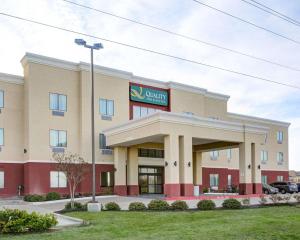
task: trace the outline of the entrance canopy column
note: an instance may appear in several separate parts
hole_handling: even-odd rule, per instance
[[[180,174],[181,194],[183,196],[193,196],[193,154],[192,137],[188,136],[180,136],[179,139],[179,147],[180,165],[179,163],[180,169]]]
[[[128,195],[137,195],[139,194],[138,177],[138,149],[134,147],[131,147],[129,148],[128,149],[127,171],[127,179],[128,191]]]
[[[164,141],[165,163],[165,177],[164,192],[166,196],[180,196],[180,192],[179,173],[179,136],[174,134],[175,135],[168,135],[164,137]]]
[[[126,166],[127,152],[127,148],[125,147],[115,147],[114,150],[114,164],[115,168],[114,181],[115,179],[114,193],[120,195],[127,195],[126,175]]]
[[[252,179],[252,172],[251,167],[252,159],[252,155],[251,142],[246,141],[244,142],[239,144],[239,159],[240,177],[240,181],[239,188],[240,194],[252,194],[253,192]]]

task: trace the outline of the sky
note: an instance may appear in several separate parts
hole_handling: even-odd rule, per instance
[[[132,72],[136,75],[166,81],[173,81],[196,86],[231,96],[228,105],[228,111],[260,117],[279,120],[292,123],[289,130],[289,147],[290,169],[300,170],[300,94],[300,90],[220,71],[202,66],[148,53],[101,41],[104,46],[102,50],[95,52],[95,64]],[[300,72],[287,69],[231,53],[196,42],[144,27],[93,11],[75,6],[60,0],[1,0],[0,12],[19,16],[121,42],[155,50],[169,54],[266,78],[288,84],[300,86]],[[130,18],[209,42],[240,51],[296,68],[300,68],[300,45],[261,30],[224,15],[198,4],[191,0],[85,0],[72,0],[78,3]],[[74,39],[82,36],[43,27],[2,16],[0,14],[0,72],[19,75],[23,74],[20,60],[26,52],[30,52],[76,62],[82,61],[89,62],[89,52],[85,49],[74,44]],[[206,3],[276,32],[294,39],[300,41],[300,27],[294,25],[246,4],[240,0],[200,0]],[[258,0],[262,3],[291,17],[300,21],[300,5],[298,0]],[[89,43],[100,42],[96,39],[84,37]]]

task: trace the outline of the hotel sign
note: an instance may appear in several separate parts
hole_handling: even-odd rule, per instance
[[[158,105],[163,106],[168,106],[168,91],[154,89],[140,86],[135,85],[131,85],[130,88],[130,100],[140,102]]]

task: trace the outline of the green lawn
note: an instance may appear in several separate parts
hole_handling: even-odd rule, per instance
[[[95,239],[100,240],[109,239],[134,239],[138,240],[149,239],[164,239],[168,240],[179,239],[201,239],[205,240],[210,239],[220,239],[224,240],[231,239],[260,239],[264,240],[271,239],[300,239],[300,208],[293,206],[286,206],[282,207],[274,207],[253,209],[235,210],[221,210],[202,212],[198,211],[178,212],[103,212],[94,214],[83,212],[68,214],[71,216],[81,218],[91,223],[87,226],[69,228],[55,232],[49,233],[18,236],[0,236],[0,240],[16,239],[41,240],[45,239],[64,240],[75,239],[84,240],[91,240]]]

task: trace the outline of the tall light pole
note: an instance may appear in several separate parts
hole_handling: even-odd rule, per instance
[[[90,69],[91,75],[91,83],[92,87],[91,92],[91,121],[92,141],[92,202],[96,202],[96,196],[95,198],[96,192],[96,188],[95,171],[96,173],[95,164],[95,135],[94,116],[94,71],[93,56],[93,52],[94,50],[98,50],[103,48],[103,45],[100,43],[96,43],[92,45],[88,45],[85,40],[81,39],[75,39],[75,43],[90,49],[91,63],[91,71]]]

